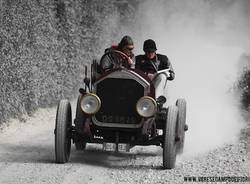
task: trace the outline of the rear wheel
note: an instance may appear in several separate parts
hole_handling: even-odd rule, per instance
[[[55,154],[56,162],[59,163],[64,163],[68,162],[70,156],[71,146],[72,123],[72,117],[71,106],[68,100],[61,100],[59,103],[57,110],[56,120],[55,135]]]
[[[179,140],[177,144],[177,152],[181,154],[182,153],[183,153],[185,137],[185,132],[186,116],[186,100],[184,99],[179,99],[176,101],[176,105],[178,108],[178,112],[177,129],[177,135]]]
[[[164,169],[171,169],[175,167],[176,157],[176,139],[175,141],[176,135],[176,125],[177,121],[178,109],[176,106],[169,106],[168,108],[166,124],[163,133],[163,165]]]

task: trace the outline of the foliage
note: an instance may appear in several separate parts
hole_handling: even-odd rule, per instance
[[[65,98],[69,99],[75,96],[79,87],[82,85],[84,65],[88,64],[94,57],[101,54],[104,48],[108,46],[119,37],[119,30],[124,20],[128,23],[133,20],[133,14],[128,15],[121,12],[134,12],[130,2],[126,1],[106,0],[107,1],[97,0],[38,0],[34,1],[22,0],[0,0],[0,101],[0,122],[4,122],[11,117],[18,117],[24,114],[31,114],[39,107],[45,107],[55,105],[60,99]]]
[[[250,70],[245,70],[243,74],[242,74],[238,83],[238,89],[239,87],[241,94],[240,92],[241,96],[240,96],[242,108],[249,111],[250,109]]]

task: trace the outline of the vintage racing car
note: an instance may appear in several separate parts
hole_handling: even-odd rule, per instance
[[[94,60],[91,65],[91,77],[87,75],[87,67],[85,67],[85,80],[84,78],[85,87],[80,89],[77,104],[74,125],[72,125],[72,116],[71,105],[68,100],[61,100],[58,105],[56,118],[55,133],[55,157],[57,163],[63,163],[68,162],[70,156],[71,142],[73,142],[77,150],[84,150],[87,143],[97,143],[105,145],[109,143],[116,145],[115,150],[118,151],[119,145],[122,144],[128,145],[127,152],[132,147],[138,145],[155,145],[163,147],[163,169],[171,169],[175,167],[176,158],[176,154],[182,152],[184,144],[185,132],[187,130],[186,119],[186,103],[185,99],[178,99],[175,105],[169,105],[165,108],[163,104],[167,102],[164,96],[155,99],[155,88],[150,78],[140,70],[125,67],[129,59],[126,55],[119,51],[114,50],[106,53],[98,63]],[[117,64],[111,70],[105,71],[100,68],[100,63],[104,62],[104,58],[109,54],[119,56],[118,61],[111,61]]]

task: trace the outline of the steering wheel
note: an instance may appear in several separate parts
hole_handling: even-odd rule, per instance
[[[130,57],[129,57],[124,53],[120,51],[116,50],[111,50],[107,52],[106,52],[102,57],[100,61],[100,65],[103,66],[110,64],[112,65],[110,69],[113,68],[121,68],[122,66],[128,68],[130,67],[133,62]],[[110,63],[105,63],[103,62],[108,62]]]

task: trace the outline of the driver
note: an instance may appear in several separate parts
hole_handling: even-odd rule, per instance
[[[175,78],[175,74],[171,64],[167,56],[156,53],[156,49],[157,50],[155,41],[151,39],[145,40],[145,41],[143,45],[143,49],[145,53],[144,55],[140,55],[136,56],[135,61],[136,59],[135,68],[139,69],[146,73],[153,82],[155,86],[156,93],[156,97],[160,97],[163,92],[166,86],[166,81],[168,80],[172,80]],[[158,74],[157,76],[157,72],[162,72]]]
[[[103,71],[106,71],[111,69],[114,68],[120,67],[121,65],[128,68],[134,65],[134,55],[132,51],[134,48],[134,46],[132,38],[129,36],[124,36],[118,45],[114,45],[109,48],[105,49],[105,53],[103,58],[101,59],[100,64]],[[124,55],[117,53],[111,51],[116,51],[114,50],[122,52],[122,53],[126,55],[122,56]],[[125,56],[128,56],[129,59],[128,60]],[[125,61],[127,62],[124,62]]]

